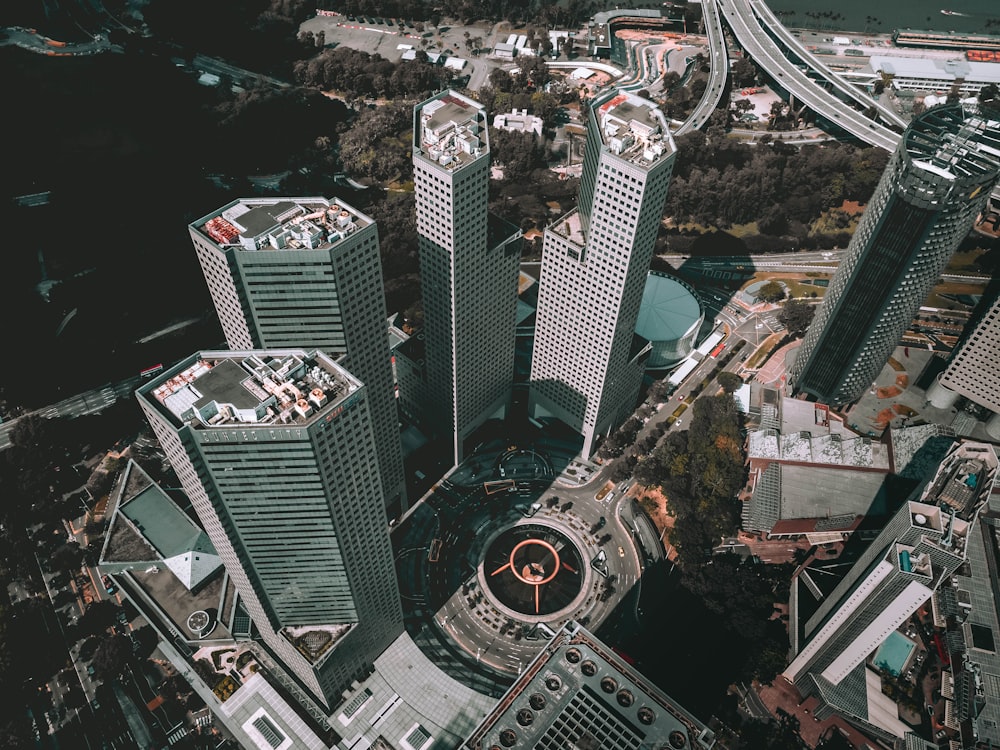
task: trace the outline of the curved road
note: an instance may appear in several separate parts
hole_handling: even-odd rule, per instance
[[[692,113],[674,133],[675,137],[703,127],[719,104],[725,89],[729,70],[728,54],[719,9],[715,0],[702,0],[703,17],[711,55],[709,81],[701,100]]]
[[[718,0],[726,20],[740,44],[752,59],[786,90],[817,113],[864,142],[883,148],[888,151],[894,151],[900,139],[900,135],[849,107],[836,96],[808,77],[802,70],[787,59],[770,36],[761,26],[749,6],[749,0]]]
[[[873,99],[864,95],[852,84],[846,81],[839,75],[826,66],[817,56],[808,51],[796,37],[781,23],[764,2],[757,0],[746,0],[746,9],[745,14],[748,19],[754,14],[761,25],[779,39],[782,45],[791,50],[812,70],[822,75],[823,79],[831,85],[842,95],[850,98],[864,108],[875,106],[881,117],[890,125],[903,131],[909,123],[892,109]],[[735,12],[740,12],[741,4],[735,2],[733,6]]]

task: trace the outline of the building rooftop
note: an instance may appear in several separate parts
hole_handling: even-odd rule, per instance
[[[665,116],[655,103],[631,93],[620,92],[598,105],[596,113],[600,135],[605,146],[614,154],[622,157],[639,166],[647,168],[675,151],[676,147],[670,134]]]
[[[959,58],[948,59],[895,56],[891,57],[874,56],[869,59],[874,73],[883,73],[903,78],[916,78],[939,81],[949,84],[958,79],[980,83],[1000,83],[1000,64],[993,63],[969,61]]]
[[[101,558],[102,563],[117,565],[128,563],[145,564],[163,563],[188,590],[196,589],[218,571],[222,563],[206,533],[134,462],[130,460],[119,483],[119,493]]]
[[[580,749],[658,747],[705,749],[714,746],[715,734],[613,653],[608,647],[584,629],[571,621],[564,626],[541,653],[521,674],[496,706],[462,746],[468,750],[535,748],[543,750],[572,747]]]
[[[314,250],[330,248],[359,229],[375,223],[371,218],[343,202],[317,197],[300,198],[269,198],[239,199],[193,223],[191,227],[220,246],[249,251],[286,250]]]
[[[635,329],[636,333],[651,341],[676,340],[688,334],[693,327],[700,327],[703,319],[701,306],[693,290],[687,283],[663,273],[652,271],[648,273]]]
[[[448,171],[456,170],[471,163],[489,151],[486,112],[480,104],[456,92],[448,90],[417,106],[414,111],[414,152]]]
[[[326,414],[360,388],[360,382],[322,353],[297,351],[253,352],[222,352],[201,352],[175,366],[140,391],[167,416],[198,429],[230,427],[234,425],[255,426],[305,425]]]
[[[331,716],[330,724],[343,739],[337,746],[341,750],[364,747],[384,747],[390,750],[420,750],[458,747],[465,736],[471,732],[496,703],[495,699],[478,693],[444,673],[425,655],[408,634],[400,635],[375,661],[373,673],[360,684],[356,684]]]
[[[582,220],[578,209],[572,209],[571,211],[553,222],[547,227],[547,231],[551,231],[581,248],[585,247],[586,241],[584,236]]]
[[[936,175],[950,179],[970,178],[995,176],[1000,167],[1000,120],[995,115],[992,119],[983,112],[968,110],[960,104],[935,107],[915,118],[904,134],[904,148],[914,164]]]

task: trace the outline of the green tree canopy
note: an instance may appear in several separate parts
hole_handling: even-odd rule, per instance
[[[743,382],[742,378],[735,373],[727,371],[722,371],[717,377],[719,385],[726,393],[732,393],[742,386]]]
[[[804,301],[792,298],[786,301],[776,316],[789,333],[796,336],[805,333],[815,314],[815,306]]]
[[[95,652],[92,663],[98,674],[104,678],[112,678],[120,674],[132,659],[133,653],[130,641],[123,636],[115,634],[102,641]]]
[[[762,301],[773,303],[784,299],[786,294],[783,286],[778,282],[772,280],[763,285],[757,293],[757,295]]]

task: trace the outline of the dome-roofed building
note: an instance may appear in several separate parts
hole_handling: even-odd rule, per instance
[[[651,369],[669,368],[689,355],[693,350],[697,334],[704,320],[704,312],[693,288],[683,281],[663,273],[652,271],[648,274],[635,329],[636,334],[652,342],[652,350],[646,366]]]

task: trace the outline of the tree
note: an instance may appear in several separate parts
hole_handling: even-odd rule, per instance
[[[785,289],[778,281],[769,281],[761,287],[757,293],[757,297],[766,302],[775,303],[785,298]]]
[[[734,86],[739,88],[754,85],[757,75],[757,70],[751,61],[745,57],[741,57],[734,62],[732,66],[731,71],[733,78]]]
[[[776,315],[778,320],[788,331],[792,335],[797,336],[805,333],[815,314],[815,306],[804,301],[792,298],[786,301]]]
[[[128,664],[132,658],[133,653],[130,641],[123,636],[115,634],[102,641],[95,652],[92,663],[99,676],[106,678],[112,678],[120,674]]]
[[[119,608],[111,599],[105,599],[92,602],[81,616],[78,623],[82,635],[101,635],[114,624]]]
[[[80,569],[85,554],[76,541],[66,543],[55,550],[50,557],[50,563],[54,571],[76,571]]]
[[[733,393],[743,384],[743,380],[735,373],[727,371],[723,371],[718,375],[717,379],[720,386],[726,393]]]
[[[996,84],[989,83],[981,88],[978,97],[981,106],[987,109],[995,111],[1000,111],[1000,90]]]

